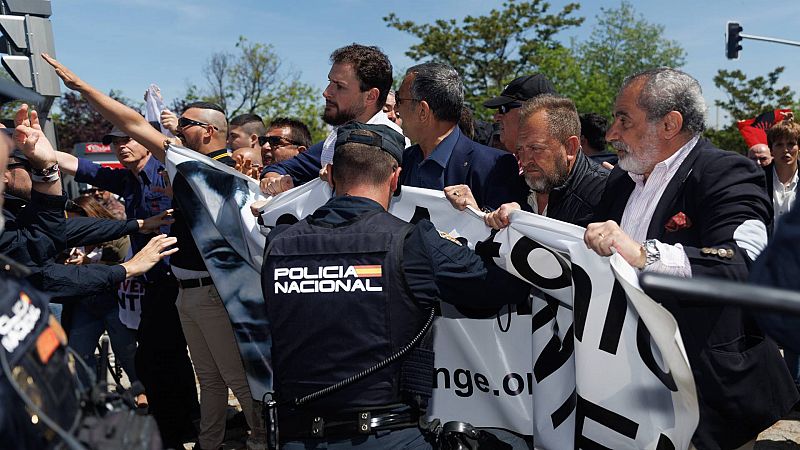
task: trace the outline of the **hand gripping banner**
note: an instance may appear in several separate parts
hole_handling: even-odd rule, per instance
[[[389,212],[409,222],[429,218],[440,230],[465,239],[471,249],[479,242],[491,250],[496,264],[532,285],[529,303],[495,310],[467,310],[444,304],[435,324],[436,380],[430,415],[443,421],[460,420],[477,426],[503,428],[533,437],[537,449],[586,448],[635,449],[687,449],[698,420],[696,392],[674,317],[639,290],[636,271],[620,257],[602,258],[584,247],[583,228],[521,211],[511,214],[511,226],[496,233],[484,225],[480,211],[456,211],[439,191],[404,187],[401,195],[393,199]],[[260,285],[264,238],[248,206],[261,196],[257,183],[228,167],[185,149],[173,146],[168,153],[169,176],[181,175],[175,188],[176,201],[185,212],[197,244],[228,311],[245,364],[254,398],[258,399],[272,386],[269,365],[269,331]],[[314,211],[331,197],[330,188],[319,179],[270,199],[263,212],[264,232],[281,223],[293,223]],[[492,286],[486,286],[487,298],[492,295]],[[181,176],[189,186],[180,187]]]

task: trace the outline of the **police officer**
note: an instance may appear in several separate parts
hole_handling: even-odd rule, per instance
[[[383,125],[350,124],[340,127],[332,165],[328,166],[335,192],[334,197],[304,220],[292,225],[279,225],[269,234],[261,279],[272,333],[272,360],[281,439],[284,449],[328,447],[324,448],[431,448],[419,427],[433,384],[433,353],[428,338],[398,361],[334,392],[305,401],[295,401],[381,363],[420,335],[432,309],[440,299],[466,306],[488,306],[476,295],[489,277],[498,277],[515,298],[524,298],[525,285],[437,229],[426,219],[412,226],[385,211],[397,187],[404,144],[403,136]],[[499,303],[506,303],[507,295],[498,295]]]

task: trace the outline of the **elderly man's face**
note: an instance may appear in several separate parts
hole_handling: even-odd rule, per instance
[[[411,92],[411,86],[417,74],[411,73],[405,76],[395,97],[396,101],[395,111],[401,120],[399,123],[403,131],[403,134],[413,141],[418,141],[420,135],[419,128],[419,122],[416,116],[418,104],[418,99],[414,99]]]
[[[149,152],[145,147],[136,141],[128,137],[113,137],[110,145],[118,160],[122,164],[127,167],[131,165],[137,165],[142,159],[146,158]]]
[[[614,108],[614,120],[606,134],[606,140],[614,147],[618,154],[620,168],[634,174],[649,174],[659,161],[659,147],[660,143],[657,124],[647,121],[646,112],[638,106],[637,101],[642,88],[643,80],[627,86],[617,97]]]
[[[497,109],[493,117],[496,122],[500,124],[500,132],[499,139],[507,151],[514,153],[518,147],[517,142],[519,132],[520,110],[521,104],[514,102]]]
[[[570,169],[566,146],[550,134],[546,111],[540,109],[519,125],[519,132],[517,140],[517,153],[526,181],[530,188],[537,192],[548,193],[553,189],[564,184],[568,178]]]
[[[766,144],[757,144],[748,149],[748,158],[752,160],[761,167],[765,167],[772,163],[773,158],[771,154],[770,149]]]
[[[328,75],[329,83],[323,94],[326,101],[323,118],[326,123],[332,125],[341,125],[362,115],[366,109],[366,99],[369,92],[361,92],[360,85],[355,69],[352,64],[342,63],[333,65]]]

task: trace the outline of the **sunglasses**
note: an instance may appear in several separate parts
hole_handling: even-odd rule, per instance
[[[184,117],[180,117],[178,120],[178,129],[182,129],[193,126],[198,126],[205,127],[209,126],[215,129],[215,130],[219,130],[217,127],[211,124],[198,121],[194,120]]]
[[[286,140],[280,136],[259,136],[258,139],[259,144],[262,146],[269,142],[269,147],[275,148],[283,146],[292,145],[300,145],[292,141]]]
[[[518,108],[522,106],[522,104],[517,102],[514,102],[499,106],[498,109],[499,113],[503,114],[507,114],[510,111],[514,109]]]
[[[10,170],[15,168],[20,167],[24,168],[26,171],[30,171],[31,167],[30,163],[28,161],[24,160],[18,160],[14,161],[10,161],[7,165],[7,170]]]

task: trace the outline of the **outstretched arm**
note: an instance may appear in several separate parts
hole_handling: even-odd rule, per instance
[[[64,82],[67,87],[81,93],[84,99],[107,120],[122,130],[132,138],[143,145],[159,160],[164,162],[166,154],[165,142],[170,139],[151,126],[147,120],[134,110],[108,96],[82,80],[70,70],[49,55],[42,53],[42,58],[55,68],[56,73]]]

